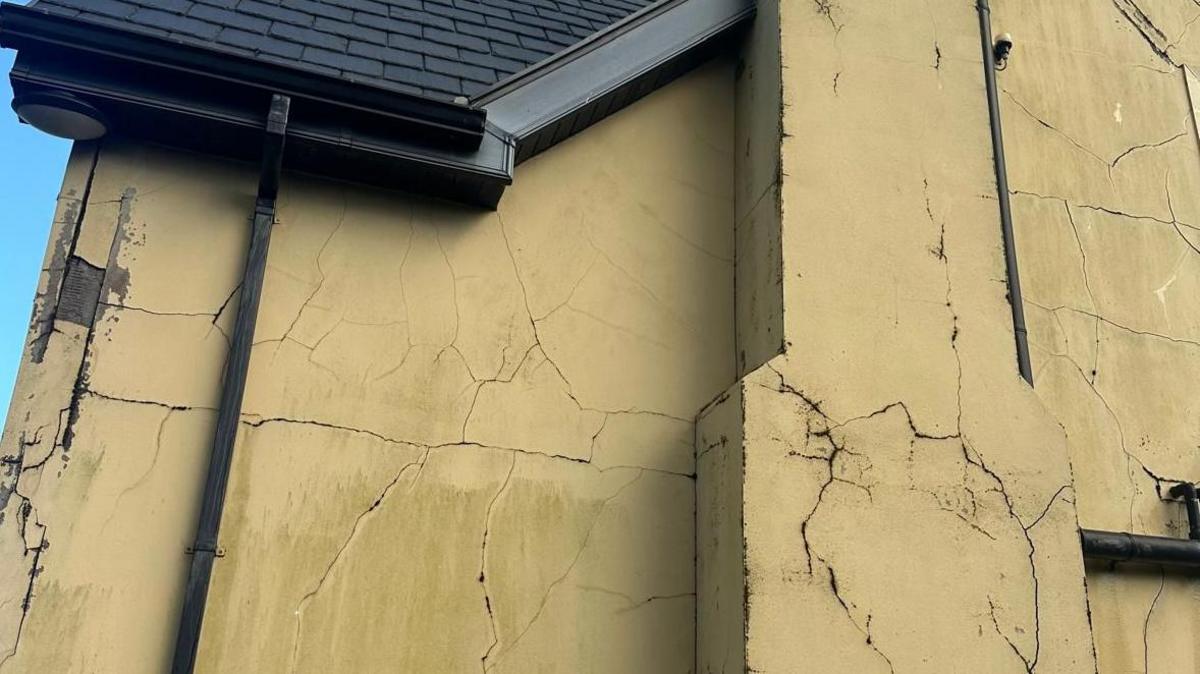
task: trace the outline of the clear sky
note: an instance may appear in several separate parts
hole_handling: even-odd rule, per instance
[[[48,233],[71,144],[67,141],[49,136],[20,123],[9,106],[12,96],[8,78],[15,52],[0,49],[0,193],[0,419],[6,414],[28,327],[33,298],[47,241]]]

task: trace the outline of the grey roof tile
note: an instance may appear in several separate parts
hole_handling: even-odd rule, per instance
[[[218,41],[223,44],[246,49],[256,52],[294,59],[300,57],[303,51],[303,46],[293,42],[278,39],[257,33],[249,32],[233,28],[225,28],[218,36]]]
[[[37,0],[32,7],[51,13],[161,36],[203,47],[242,53],[267,61],[445,100],[475,93],[562,50],[657,0]]]
[[[188,12],[189,16],[228,28],[237,29],[253,33],[265,33],[270,27],[270,20],[206,4],[196,4]]]

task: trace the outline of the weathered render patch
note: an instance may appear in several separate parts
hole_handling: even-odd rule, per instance
[[[95,318],[96,311],[105,274],[105,270],[88,263],[81,258],[73,256],[68,260],[62,290],[60,294],[56,318],[90,328]]]

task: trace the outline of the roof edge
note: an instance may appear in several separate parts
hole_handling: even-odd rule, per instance
[[[736,29],[751,21],[756,11],[756,0],[662,0],[563,52],[503,81],[471,101],[489,111],[489,121],[515,138],[518,163],[584,129],[669,82],[711,56]]]
[[[74,49],[138,63],[148,66],[176,70],[292,96],[388,116],[404,123],[427,129],[450,144],[458,146],[477,146],[483,138],[487,112],[477,108],[426,97],[411,93],[331,76],[292,66],[271,63],[216,48],[199,47],[128,28],[119,28],[50,13],[36,8],[0,2],[0,47],[21,49],[42,47]]]

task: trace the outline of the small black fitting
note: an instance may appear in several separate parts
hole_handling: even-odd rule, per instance
[[[1013,41],[1012,36],[1008,33],[1003,33],[997,37],[993,45],[993,53],[996,70],[1004,70],[1007,66],[1008,59],[1013,48]]]
[[[1183,499],[1186,509],[1189,526],[1189,539],[1200,541],[1200,502],[1198,498],[1196,486],[1192,483],[1178,483],[1169,490],[1169,495],[1175,498]]]

